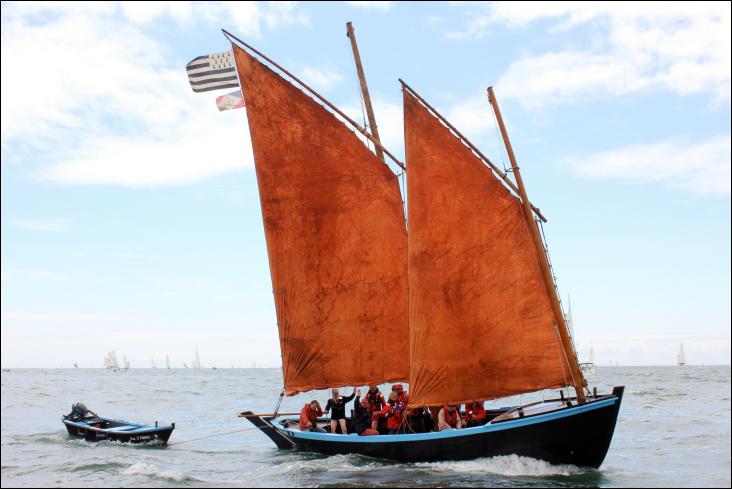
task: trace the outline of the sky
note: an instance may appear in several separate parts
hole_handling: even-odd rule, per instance
[[[353,21],[383,143],[403,160],[400,77],[414,88],[499,166],[508,164],[486,95],[486,87],[494,86],[531,200],[549,220],[544,228],[563,301],[571,299],[576,345],[582,361],[592,347],[596,365],[672,365],[682,342],[690,365],[730,364],[730,3],[658,3],[278,2],[108,2],[102,3],[2,2],[1,311],[2,367],[101,367],[107,350],[128,358],[133,368],[162,365],[167,354],[174,366],[190,363],[198,347],[203,366],[281,366],[275,312],[245,108],[219,113],[214,99],[228,91],[193,94],[184,67],[194,57],[230,49],[220,30],[225,27],[302,78],[357,120],[363,121],[359,90],[345,24]]]

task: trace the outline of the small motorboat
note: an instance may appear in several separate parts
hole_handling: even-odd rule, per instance
[[[154,425],[146,425],[120,420],[99,417],[96,413],[92,412],[82,403],[77,403],[72,406],[72,412],[63,416],[63,422],[70,436],[76,438],[84,439],[88,441],[98,441],[107,440],[134,443],[156,442],[166,444],[175,427],[175,422],[168,425],[159,425],[157,420]]]

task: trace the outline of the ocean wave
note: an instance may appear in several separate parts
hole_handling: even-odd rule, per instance
[[[571,465],[553,465],[544,461],[516,455],[509,455],[465,461],[416,463],[415,467],[428,470],[432,472],[453,472],[477,474],[493,474],[505,476],[544,477],[549,476],[569,476],[583,473],[588,470]]]
[[[166,470],[148,463],[139,462],[131,465],[120,471],[120,474],[125,475],[138,475],[145,476],[177,482],[194,481],[201,481],[189,475],[171,470]]]

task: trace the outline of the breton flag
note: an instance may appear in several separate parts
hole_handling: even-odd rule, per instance
[[[236,70],[234,64],[232,50],[224,52],[212,54],[195,58],[186,65],[189,81],[194,92],[203,92],[227,88],[234,88],[239,86]]]
[[[235,109],[244,107],[245,105],[242,94],[241,90],[237,90],[228,94],[217,97],[216,102],[217,106],[220,111]]]

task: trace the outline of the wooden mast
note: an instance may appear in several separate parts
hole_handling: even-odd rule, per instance
[[[584,390],[586,383],[580,369],[562,310],[545,247],[537,224],[532,215],[532,210],[520,172],[492,87],[488,87],[488,94],[489,101],[494,111],[511,164],[521,199],[524,212],[536,244],[546,288],[550,298],[562,345],[569,368],[579,403],[584,403],[586,400]]]
[[[355,36],[355,32],[350,20],[347,24],[347,32],[353,52],[357,73],[359,80],[365,106],[369,122],[369,128],[372,135],[376,140],[380,142],[380,138],[372,105],[367,85],[361,60]],[[377,156],[385,162],[384,155],[380,147],[375,147]]]

